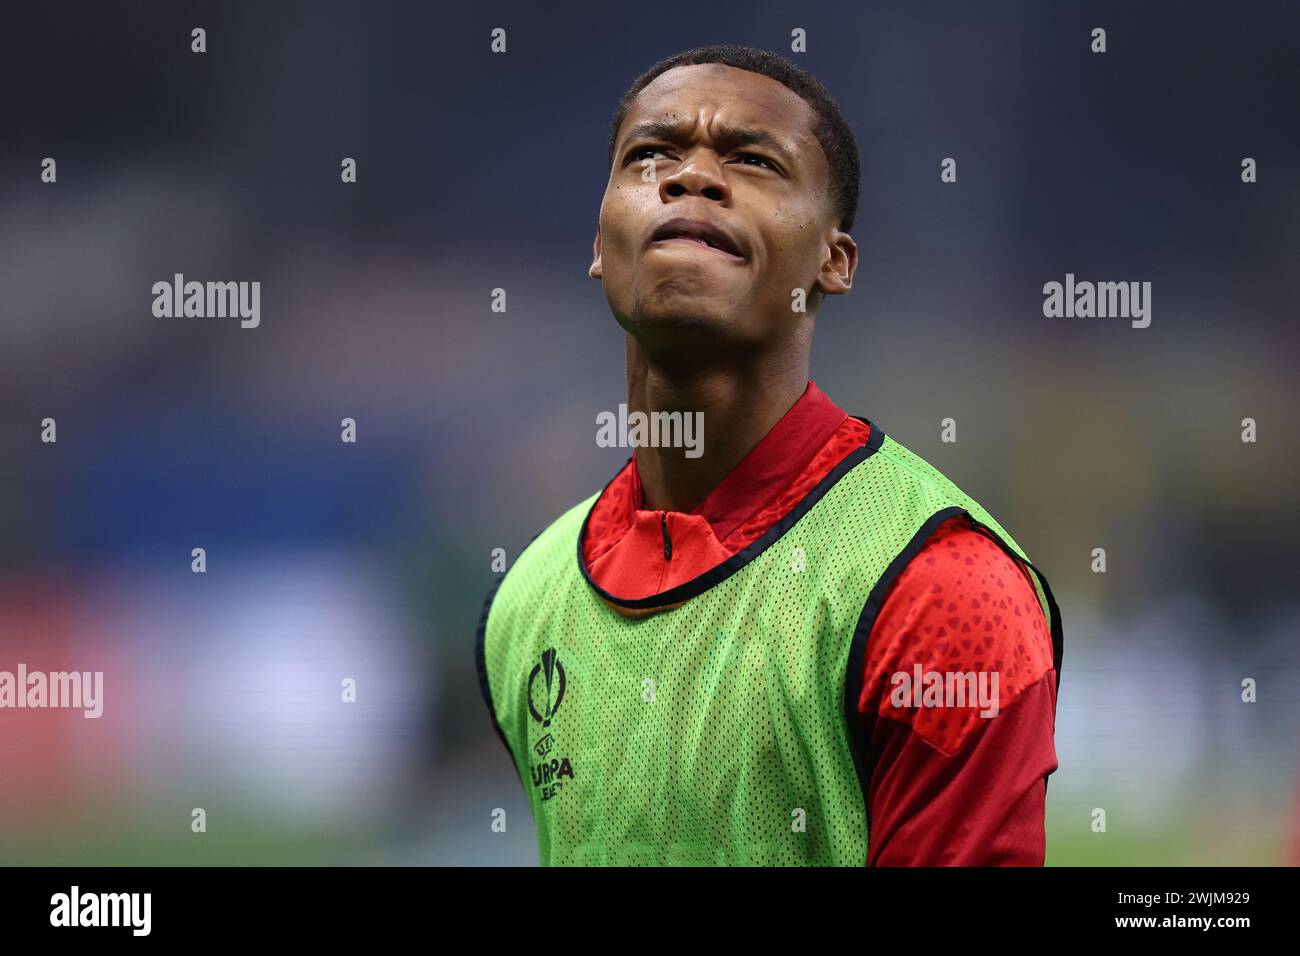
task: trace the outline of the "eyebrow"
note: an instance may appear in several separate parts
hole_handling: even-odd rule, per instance
[[[717,128],[717,138],[721,143],[736,146],[758,146],[768,149],[789,165],[794,162],[794,157],[779,138],[764,130],[748,127],[721,125]],[[649,120],[638,124],[628,131],[620,146],[619,156],[626,151],[628,144],[639,139],[661,139],[680,144],[688,139],[686,125],[679,121],[659,120]]]

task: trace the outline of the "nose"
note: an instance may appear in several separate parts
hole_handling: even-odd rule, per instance
[[[697,150],[690,159],[671,174],[658,180],[661,199],[665,202],[672,198],[688,195],[694,195],[720,202],[727,202],[730,198],[730,192],[716,155],[707,150]]]

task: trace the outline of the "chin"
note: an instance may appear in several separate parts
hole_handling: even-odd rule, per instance
[[[745,306],[734,283],[719,282],[716,278],[686,273],[660,278],[645,284],[648,288],[636,289],[631,314],[634,321],[683,324],[693,326],[703,324],[711,326],[724,325],[730,317],[739,314]]]
[[[684,334],[706,334],[715,335],[725,330],[728,324],[725,308],[715,300],[704,296],[657,296],[648,300],[638,300],[631,311],[626,327],[631,331],[673,331]]]

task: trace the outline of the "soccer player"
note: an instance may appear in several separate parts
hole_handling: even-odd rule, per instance
[[[702,412],[703,442],[696,451],[643,442],[608,484],[538,533],[488,595],[478,629],[476,657],[483,696],[529,796],[543,864],[1042,865],[1046,780],[1057,767],[1053,738],[1062,635],[1059,614],[1044,577],[983,507],[867,418],[848,415],[807,377],[815,316],[825,296],[849,293],[858,259],[852,229],[859,187],[857,144],[837,105],[816,78],[780,57],[744,46],[694,49],[661,61],[635,81],[617,106],[609,144],[610,167],[590,267],[626,337],[629,421],[637,412],[669,425]]]

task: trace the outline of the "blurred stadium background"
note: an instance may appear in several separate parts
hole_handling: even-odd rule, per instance
[[[838,98],[858,134],[864,169],[856,291],[820,315],[813,377],[842,407],[875,420],[988,506],[1047,573],[1064,611],[1066,647],[1048,811],[1049,864],[1272,864],[1300,860],[1300,602],[1295,589],[1300,461],[1295,438],[1300,134],[1293,119],[1300,6],[1282,3],[1056,6],[1036,4],[761,4],[678,13],[602,5],[246,3],[32,4],[7,12],[0,44],[0,668],[105,670],[104,717],[55,712],[0,712],[0,864],[536,864],[536,845],[526,801],[478,696],[471,643],[495,547],[513,557],[537,529],[603,484],[627,457],[594,444],[595,414],[624,400],[623,340],[586,268],[604,179],[607,120],[625,86],[660,56],[707,42],[745,42],[782,52],[794,27],[809,30],[807,65]],[[1041,285],[1070,271],[1081,278],[1152,281],[1153,323],[1043,318]],[[262,323],[152,317],[150,286],[179,272],[191,278],[262,281]],[[358,679],[358,704],[338,705],[340,677]],[[1108,28],[1109,53],[1088,53],[1091,27]],[[958,185],[938,183],[943,156],[958,158]],[[1239,182],[1241,157],[1258,159],[1260,183]],[[338,182],[342,157],[358,159],[359,183]],[[43,157],[58,159],[58,185],[38,181]],[[339,443],[341,418],[358,420],[358,444]],[[190,573],[190,548],[207,548],[208,573]],[[489,32],[507,28],[508,54],[489,53]],[[1259,681],[1259,703],[1239,702],[1243,677]],[[939,442],[939,421],[958,419],[958,443]],[[208,30],[208,53],[189,52],[192,27]],[[42,418],[58,420],[58,444],[39,442]],[[508,833],[488,831],[492,808],[508,810]],[[1259,421],[1258,444],[1238,440],[1245,416]],[[1092,548],[1107,548],[1107,574],[1089,572]],[[190,833],[191,808],[207,810],[208,833]],[[508,312],[489,311],[490,289],[507,289]],[[1107,833],[1091,833],[1091,808],[1107,808]]]

